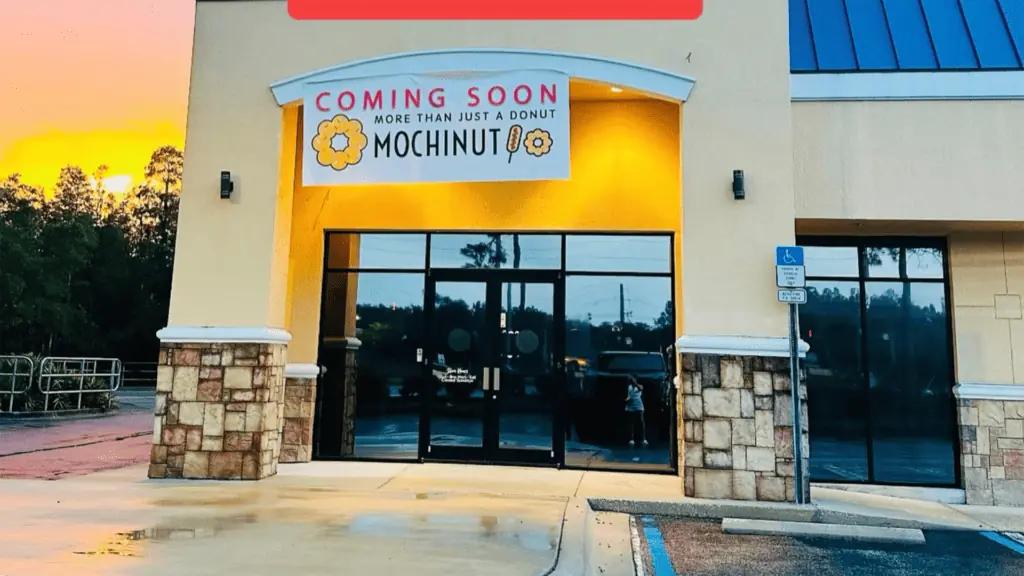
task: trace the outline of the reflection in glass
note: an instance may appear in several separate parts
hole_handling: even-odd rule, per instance
[[[910,248],[906,250],[906,259],[907,277],[921,279],[940,279],[944,277],[944,265],[943,254],[941,250],[936,248]]]
[[[431,236],[430,259],[430,267],[435,268],[478,268],[511,269],[557,269],[561,267],[561,237],[557,235],[525,234],[435,234]]]
[[[326,282],[320,363],[327,369],[321,379],[322,410],[318,422],[320,433],[318,455],[323,456],[353,455],[342,446],[343,413],[353,413],[352,405],[341,409],[346,401],[354,402],[354,455],[358,457],[383,458],[416,458],[418,449],[419,397],[422,386],[422,371],[417,359],[417,349],[422,346],[424,274],[420,273],[328,272]],[[348,358],[354,354],[354,368]],[[346,395],[346,386],[353,387]]]
[[[672,282],[670,277],[567,276],[566,281],[566,414],[566,465],[585,467],[617,467],[635,469],[669,469],[673,422],[668,349],[674,342],[674,311],[672,303]],[[636,407],[627,385],[629,375],[635,376],[642,388],[639,392],[648,445],[634,441],[636,415],[626,409]]]
[[[426,234],[367,234],[331,233],[328,237],[328,267],[333,269],[348,268],[371,269],[424,269],[426,253]]]
[[[864,257],[866,265],[867,276],[873,278],[900,278],[900,260],[901,248],[893,248],[870,247],[864,249]]]
[[[566,271],[669,273],[671,269],[671,238],[667,236],[586,235],[567,235],[566,240]]]
[[[426,359],[430,367],[430,381],[433,395],[430,407],[430,445],[437,446],[483,447],[485,401],[484,394],[484,369],[491,365],[489,334],[486,323],[486,282],[437,282],[435,295],[429,355]]]
[[[889,282],[871,282],[866,285],[867,358],[872,411],[871,428],[875,479],[880,482],[918,484],[951,484],[955,481],[954,430],[955,426],[950,372],[949,341],[944,285],[939,283]]]
[[[806,276],[810,278],[821,277],[836,277],[855,278],[859,276],[858,251],[856,247],[841,247],[807,246],[804,249],[805,270]]]
[[[502,308],[506,323],[501,327],[498,345],[500,374],[498,439],[500,448],[551,450],[553,438],[552,425],[552,408],[554,401],[554,387],[557,383],[554,366],[554,284],[503,283],[501,287]]]
[[[810,476],[814,481],[865,481],[869,480],[866,429],[867,410],[861,359],[861,329],[859,283],[854,281],[808,281],[807,286],[807,303],[799,308],[801,336],[811,347],[805,359],[810,437]]]

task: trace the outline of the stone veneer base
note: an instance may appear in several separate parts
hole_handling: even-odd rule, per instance
[[[749,356],[725,356],[684,352],[681,356],[682,369],[678,400],[682,415],[679,421],[680,454],[685,496],[699,498],[774,501],[793,501],[795,496],[792,407],[788,358]],[[801,410],[803,426],[803,469],[807,470],[809,455],[806,402],[806,386],[801,388]],[[810,483],[805,477],[802,488],[805,501],[809,501]]]
[[[285,381],[285,388],[282,415],[283,421],[280,456],[280,463],[295,463],[311,461],[312,453],[312,438],[314,409],[316,398],[316,378],[299,378],[287,377]]]
[[[237,479],[255,480],[276,474],[280,447],[281,417],[285,391],[284,376],[286,344],[200,343],[162,343],[158,368],[153,442],[149,472],[149,478]]]
[[[967,505],[1004,506],[1024,506],[1024,400],[961,399],[957,400],[961,447],[961,463]]]

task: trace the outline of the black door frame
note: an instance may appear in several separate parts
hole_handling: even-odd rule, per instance
[[[564,379],[565,284],[563,271],[557,270],[546,270],[446,268],[427,269],[424,291],[424,328],[428,334],[433,321],[437,282],[456,282],[485,284],[487,293],[486,324],[490,336],[487,344],[491,361],[497,370],[498,348],[493,341],[500,329],[501,299],[501,287],[503,283],[548,284],[553,287],[553,360],[552,372],[556,382],[552,388],[553,400],[547,408],[551,423],[552,434],[550,450],[537,450],[501,448],[498,425],[502,401],[501,390],[484,397],[483,446],[477,447],[431,446],[430,426],[434,394],[422,394],[419,434],[419,461],[451,461],[477,463],[543,465],[560,467],[564,465],[565,442],[563,416],[564,386],[560,385]],[[426,336],[424,343],[422,368],[424,383],[432,379],[430,358],[435,358],[434,341]]]

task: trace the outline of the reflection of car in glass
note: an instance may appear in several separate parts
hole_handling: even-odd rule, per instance
[[[624,441],[615,423],[623,421],[624,417],[627,377],[633,374],[643,387],[642,396],[649,439],[652,443],[668,440],[670,417],[669,413],[671,388],[669,371],[664,356],[658,352],[620,351],[599,352],[596,359],[585,368],[574,363],[568,371],[568,398],[570,419],[581,442],[600,445],[615,444],[620,440]]]

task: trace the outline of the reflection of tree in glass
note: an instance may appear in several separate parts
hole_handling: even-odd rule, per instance
[[[468,244],[460,250],[460,254],[471,261],[463,265],[466,268],[499,268],[508,261],[507,253],[502,244],[502,234],[486,234],[487,241]],[[513,269],[520,269],[522,253],[519,234],[513,234]],[[524,311],[526,296],[526,284],[520,284],[519,309]]]

